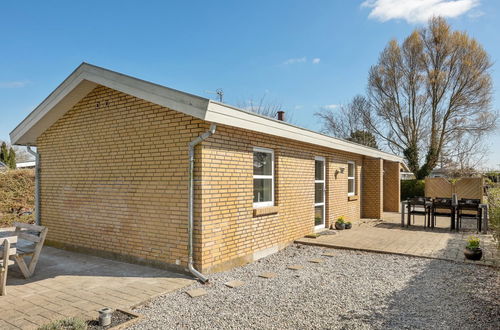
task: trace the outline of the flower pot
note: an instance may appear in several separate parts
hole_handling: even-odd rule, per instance
[[[345,223],[340,223],[336,222],[335,224],[335,228],[338,230],[344,230],[345,228]]]
[[[480,248],[473,249],[465,248],[464,251],[465,258],[471,260],[480,260],[482,257],[482,249]]]
[[[346,223],[345,225],[345,229],[351,229],[352,227],[352,223]]]

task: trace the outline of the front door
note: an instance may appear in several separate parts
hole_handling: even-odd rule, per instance
[[[316,230],[325,227],[325,179],[325,157],[315,157],[315,196],[314,203],[315,211],[314,209],[315,225]]]

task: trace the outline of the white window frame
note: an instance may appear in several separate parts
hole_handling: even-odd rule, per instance
[[[253,208],[258,208],[265,207],[274,206],[275,198],[275,171],[274,166],[275,168],[275,163],[274,150],[266,148],[258,147],[253,147],[252,158],[253,159],[253,152],[269,153],[271,154],[272,164],[271,168],[272,170],[271,175],[253,175],[253,179],[271,179],[271,201],[259,202],[253,202]],[[253,164],[252,166],[252,172],[253,170]],[[253,193],[252,198],[253,200]]]
[[[356,194],[356,171],[356,165],[355,161],[349,161],[347,162],[348,166],[347,171],[348,189],[348,196],[355,196]],[[349,164],[352,164],[354,169],[354,176],[350,177],[349,174]],[[353,184],[354,192],[349,192],[349,180],[353,179]]]
[[[323,220],[323,223],[315,226],[315,230],[324,229],[326,224],[326,158],[321,156],[315,156],[315,162],[318,161],[322,161],[323,163],[323,179],[318,181],[315,177],[314,183],[323,183],[323,192],[322,190],[323,198],[323,202],[321,203],[314,203],[314,206],[323,206],[323,212],[322,216]]]

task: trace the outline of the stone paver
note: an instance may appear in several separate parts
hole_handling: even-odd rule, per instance
[[[243,286],[246,283],[243,281],[237,280],[234,280],[230,281],[225,283],[223,283],[227,286],[231,288],[235,288]]]
[[[314,259],[307,260],[311,263],[322,263],[323,261],[322,259],[316,258],[312,258]]]
[[[203,296],[207,294],[208,292],[206,290],[199,288],[197,289],[193,289],[185,292],[192,298]]]
[[[42,325],[54,320],[70,317],[98,318],[97,310],[103,307],[120,308],[129,309],[161,294],[182,288],[193,283],[192,278],[163,270],[100,258],[87,255],[65,251],[49,247],[44,247],[34,275],[29,281],[23,278],[16,265],[9,268],[7,283],[7,296],[0,296],[0,329],[35,329]]]
[[[258,276],[262,278],[269,279],[273,278],[277,276],[277,274],[272,272],[265,272],[258,275]]]
[[[293,270],[299,270],[304,268],[304,266],[300,265],[291,265],[287,267],[288,269]]]
[[[408,228],[400,227],[400,213],[384,213],[384,220],[363,220],[355,223],[352,229],[348,230],[338,231],[336,235],[322,235],[317,238],[302,238],[296,241],[297,243],[336,248],[342,248],[375,252],[389,253],[466,262],[463,253],[467,238],[472,235],[480,236],[483,250],[483,260],[474,263],[496,267],[500,267],[500,256],[491,235],[482,234],[478,235],[474,231],[466,230],[459,232],[449,232],[449,219],[443,218],[437,221],[438,227],[434,229],[427,229],[422,226],[422,219],[417,219],[415,225]]]

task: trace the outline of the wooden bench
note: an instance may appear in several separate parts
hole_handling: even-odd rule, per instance
[[[47,227],[37,225],[15,222],[15,230],[14,234],[16,235],[18,240],[17,245],[17,251],[14,258],[20,270],[26,279],[30,278],[34,272],[43,246],[48,229]],[[29,264],[26,264],[24,257],[31,257]]]
[[[6,295],[6,282],[8,269],[9,265],[14,264],[14,261],[10,260],[10,256],[16,254],[16,248],[12,246],[19,240],[16,235],[11,237],[1,237],[0,240],[0,296]]]

